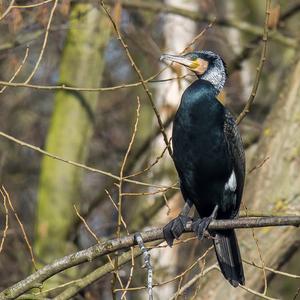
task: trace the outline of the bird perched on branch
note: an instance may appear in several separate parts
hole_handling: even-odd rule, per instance
[[[234,219],[238,213],[243,191],[245,172],[245,159],[242,141],[234,117],[216,98],[223,87],[227,76],[225,63],[220,56],[210,51],[201,51],[199,52],[191,52],[180,56],[176,55],[162,55],[161,60],[170,61],[183,65],[196,74],[198,79],[189,86],[183,93],[180,105],[175,117],[173,127],[173,158],[180,180],[180,186],[183,197],[186,203],[180,215],[164,227],[164,235],[168,244],[172,246],[173,240],[178,238],[183,232],[187,223],[191,218],[187,215],[194,204],[200,218],[192,223],[192,228],[201,240],[212,219]],[[217,258],[224,277],[235,287],[245,282],[243,268],[238,244],[234,229],[211,232]]]

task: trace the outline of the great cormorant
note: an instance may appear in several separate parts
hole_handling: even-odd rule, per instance
[[[245,172],[245,159],[242,141],[234,117],[216,98],[223,87],[227,76],[225,63],[220,56],[210,51],[197,51],[181,55],[163,55],[161,59],[181,64],[195,73],[198,78],[184,91],[179,108],[174,119],[172,140],[173,146],[173,159],[179,176],[181,192],[186,203],[180,215],[164,227],[164,235],[167,242],[171,247],[173,240],[181,235],[189,219],[188,214],[190,209],[194,204],[199,215],[200,219],[191,224],[198,237],[202,238],[204,232],[212,219],[234,219],[238,213],[243,191]],[[238,243],[233,229],[211,232],[217,258],[224,277],[235,287],[245,282],[243,268]]]

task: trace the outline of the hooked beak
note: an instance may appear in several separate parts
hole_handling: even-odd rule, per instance
[[[164,54],[160,57],[160,61],[168,61],[175,62],[182,65],[187,67],[191,69],[191,70],[195,69],[198,65],[199,64],[195,61],[189,59],[183,56],[178,55],[174,55]]]

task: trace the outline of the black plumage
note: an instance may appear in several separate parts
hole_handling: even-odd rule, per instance
[[[204,231],[214,217],[221,219],[231,219],[237,216],[242,197],[245,173],[245,159],[242,141],[233,116],[216,98],[217,95],[223,87],[226,77],[226,69],[223,60],[213,52],[207,51],[189,53],[183,56],[176,56],[164,55],[163,59],[170,60],[186,66],[197,74],[198,79],[189,86],[183,94],[182,99],[174,120],[172,141],[173,145],[173,158],[180,180],[180,185],[183,197],[189,207],[194,204],[201,219],[192,224],[198,236],[202,237]],[[214,244],[217,257],[221,270],[226,279],[234,286],[244,283],[244,274],[238,245],[234,230],[212,232]],[[188,211],[185,207],[184,212],[177,218],[166,225],[164,231],[167,242],[172,245],[174,238],[178,238],[182,232],[188,219],[187,215]]]

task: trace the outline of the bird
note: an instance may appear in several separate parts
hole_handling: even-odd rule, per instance
[[[217,100],[217,96],[223,88],[227,77],[226,65],[223,59],[217,54],[211,51],[204,50],[191,52],[181,55],[162,54],[161,60],[179,64],[187,68],[198,77],[183,93],[180,104],[173,121],[172,143],[173,147],[173,160],[179,177],[180,187],[185,204],[180,214],[163,228],[164,237],[169,246],[172,246],[174,239],[178,239],[185,229],[188,222],[192,221],[192,229],[201,240],[210,223],[214,219],[233,219],[237,217],[243,193],[245,177],[245,157],[243,143],[234,117],[231,113],[221,102]],[[232,286],[245,285],[245,277],[238,243],[234,229],[225,230],[208,231],[212,238],[217,259],[222,273]],[[199,219],[193,220],[188,216],[190,209],[194,205],[199,215]]]

